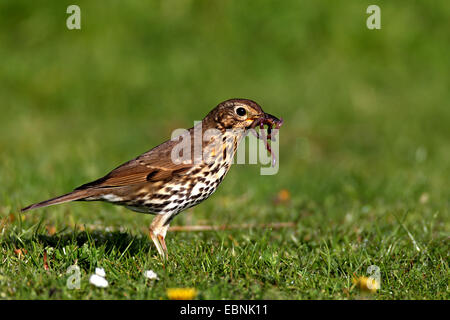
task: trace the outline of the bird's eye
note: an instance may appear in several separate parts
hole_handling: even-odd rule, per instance
[[[245,108],[241,107],[240,107],[235,110],[235,111],[237,115],[243,117],[241,116],[245,116],[247,112]]]

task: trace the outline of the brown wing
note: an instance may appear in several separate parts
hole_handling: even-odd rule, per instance
[[[123,164],[112,171],[105,176],[92,182],[82,185],[74,190],[81,190],[93,188],[110,188],[127,186],[141,184],[147,182],[166,181],[171,180],[173,176],[182,174],[190,170],[193,164],[176,164],[172,161],[171,156],[172,149],[179,141],[169,140],[134,159]]]

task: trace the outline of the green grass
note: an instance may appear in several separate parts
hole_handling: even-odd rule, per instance
[[[149,4],[141,1],[113,2],[106,7],[102,1],[77,1],[82,11],[82,31],[70,31],[65,28],[67,1],[45,1],[37,7],[25,1],[2,1],[0,5],[0,238],[0,299],[167,299],[166,288],[195,287],[202,299],[449,299],[450,66],[449,53],[450,6],[447,1],[376,1],[382,9],[382,30],[370,31],[365,26],[365,10],[370,3],[353,0],[338,3],[327,1],[154,1]],[[152,217],[103,203],[75,203],[52,207],[18,215],[21,207],[74,189],[169,138],[173,128],[190,127],[220,101],[234,97],[252,98],[261,104],[265,111],[286,119],[280,134],[280,171],[274,176],[259,176],[259,165],[235,165],[213,197],[177,217],[171,225],[213,225],[294,222],[295,227],[280,229],[258,228],[200,232],[170,232],[167,237],[170,260],[162,262],[146,233]],[[367,267],[377,265],[381,272],[381,290],[367,297],[351,286],[353,276],[367,276]],[[68,290],[66,269],[75,263],[81,268],[81,289]],[[104,267],[110,287],[103,289],[88,284],[95,267]],[[273,201],[282,188],[291,192],[290,201],[279,203]],[[161,280],[146,280],[142,272],[153,269]],[[44,250],[47,254],[49,269],[44,270]]]

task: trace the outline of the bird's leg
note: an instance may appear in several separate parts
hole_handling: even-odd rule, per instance
[[[168,229],[169,229],[169,224],[165,225],[162,226],[164,227],[162,227],[157,235],[157,237],[162,248],[163,254],[163,255],[166,259],[168,257],[168,253],[167,248],[165,241],[165,237]]]
[[[159,236],[157,236],[160,243],[164,252],[165,257],[167,258],[168,254],[167,249],[165,242],[165,238],[160,234],[157,235]]]
[[[164,257],[164,252],[160,243],[158,237],[156,233],[155,234],[151,228],[150,230],[150,236],[159,254]]]
[[[154,243],[158,252],[163,258],[167,258],[167,249],[165,241],[165,237],[170,224],[164,224],[167,220],[167,215],[157,215],[153,220],[149,228],[150,236]]]

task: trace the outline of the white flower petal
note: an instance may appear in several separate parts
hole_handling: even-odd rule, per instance
[[[96,268],[95,270],[95,274],[101,277],[105,277],[106,275],[105,270],[102,268]]]
[[[144,274],[146,278],[153,280],[159,280],[159,279],[156,273],[152,270],[146,270]]]
[[[104,278],[96,274],[91,275],[89,282],[97,287],[105,288],[108,287],[108,281]]]

